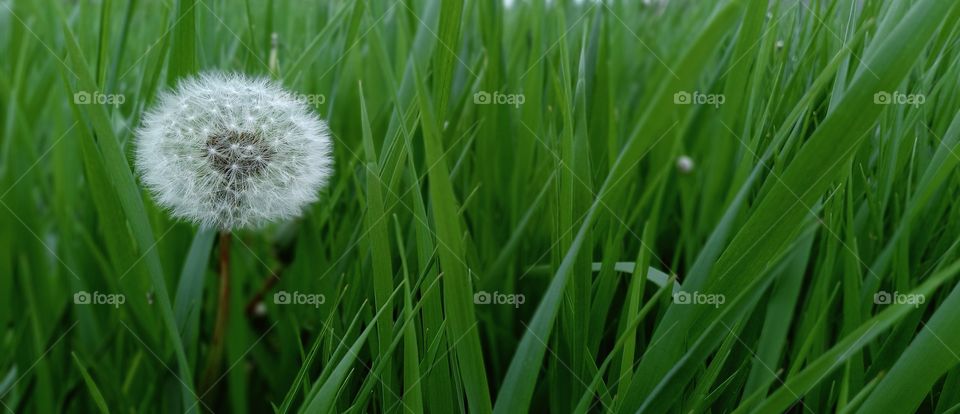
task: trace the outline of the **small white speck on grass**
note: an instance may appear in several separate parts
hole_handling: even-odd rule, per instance
[[[266,316],[267,312],[267,308],[264,302],[262,301],[258,301],[255,305],[253,309],[253,314],[258,317]]]
[[[681,155],[676,161],[676,165],[679,172],[683,174],[689,174],[694,170],[695,164],[693,160],[689,156],[685,155]]]

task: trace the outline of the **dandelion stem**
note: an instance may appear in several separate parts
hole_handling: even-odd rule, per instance
[[[219,260],[220,278],[217,307],[214,331],[208,359],[200,389],[207,394],[215,384],[219,374],[228,322],[229,312],[230,268],[230,247],[232,236],[230,230],[224,230],[220,232],[219,245]]]

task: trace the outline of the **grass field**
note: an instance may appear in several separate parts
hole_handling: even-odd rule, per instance
[[[960,171],[960,6],[953,0],[511,0],[362,0],[350,1],[200,0],[0,0],[0,404],[8,413],[101,412],[602,413],[960,412]],[[134,161],[138,128],[162,92],[203,71],[268,77],[299,97],[330,125],[334,175],[301,217],[223,234],[176,219],[146,190]]]

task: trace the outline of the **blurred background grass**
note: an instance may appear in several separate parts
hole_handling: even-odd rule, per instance
[[[259,0],[118,1],[7,0],[0,2],[0,301],[0,403],[10,412],[771,412],[955,412],[960,406],[960,330],[960,294],[954,289],[958,238],[958,54],[959,6],[944,0],[514,1],[359,0],[319,2]],[[332,129],[337,173],[320,199],[297,220],[233,234],[229,332],[219,369],[206,374],[217,301],[215,233],[172,220],[139,186],[130,161],[135,129],[158,93],[197,72],[216,70],[272,77],[316,107]]]

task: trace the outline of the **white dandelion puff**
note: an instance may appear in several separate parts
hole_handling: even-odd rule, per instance
[[[154,108],[144,116],[143,124],[137,132],[136,165],[142,181],[160,205],[170,210],[172,215],[208,227],[226,230],[258,226],[271,221],[287,219],[298,216],[306,206],[316,200],[318,191],[325,185],[332,171],[331,145],[327,125],[293,94],[268,79],[247,77],[237,74],[208,74],[182,81],[174,91],[163,93]]]

